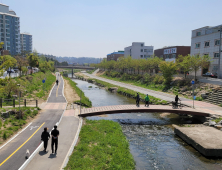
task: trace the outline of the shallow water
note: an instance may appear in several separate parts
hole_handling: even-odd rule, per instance
[[[193,123],[191,119],[187,118],[182,118],[175,114],[170,114],[164,117],[161,117],[161,113],[123,113],[121,114],[115,114],[105,115],[108,117],[97,117],[99,116],[88,117],[88,119],[93,120],[97,120],[104,119],[111,120],[119,122],[122,127],[123,132],[129,141],[130,146],[130,150],[133,156],[136,163],[136,169],[141,170],[147,169],[151,170],[155,169],[178,170],[186,170],[190,169],[199,170],[217,170],[222,169],[222,159],[208,159],[204,157],[178,137],[173,132],[172,124],[184,124]],[[110,92],[100,88],[97,86],[88,82],[79,80],[73,80],[78,83],[78,87],[82,89],[87,97],[91,100],[94,107],[99,106],[116,105],[131,104],[135,104],[135,100],[118,94],[110,93]],[[93,88],[89,88],[90,85]]]

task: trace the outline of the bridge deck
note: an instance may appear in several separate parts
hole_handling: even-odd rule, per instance
[[[85,108],[81,110],[81,116],[79,113],[79,116],[84,117],[91,116],[95,116],[105,114],[125,113],[138,112],[161,112],[176,113],[192,115],[203,116],[207,117],[211,115],[210,114],[209,112],[199,111],[196,110],[191,108],[185,107],[181,109],[172,109],[172,107],[171,106],[155,105],[151,105],[148,107],[144,107],[146,106],[142,105],[139,107],[138,107],[134,105],[114,105],[112,106],[105,106],[99,107]]]

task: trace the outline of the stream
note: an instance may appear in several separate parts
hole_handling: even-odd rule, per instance
[[[86,119],[94,120],[98,120],[102,119],[111,120],[119,122],[122,128],[124,134],[128,140],[130,145],[130,151],[133,156],[136,163],[136,170],[155,170],[159,169],[174,170],[218,170],[222,169],[222,159],[210,159],[206,158],[193,148],[184,142],[184,141],[174,134],[172,124],[190,124],[194,123],[190,118],[186,118],[180,117],[176,114],[156,113],[122,113],[120,114],[114,114],[106,115],[102,117],[96,116],[89,117]],[[114,105],[135,104],[135,100],[121,95],[109,92],[104,89],[100,88],[96,85],[81,80],[75,79],[74,81],[78,84],[77,86],[84,92],[87,97],[91,100],[93,107],[101,106]]]

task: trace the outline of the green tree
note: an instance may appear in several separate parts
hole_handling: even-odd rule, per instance
[[[176,60],[177,65],[181,72],[182,71],[184,72],[184,76],[186,79],[186,73],[191,71],[192,70],[191,68],[191,64],[190,60],[191,56],[189,54],[186,56],[179,55],[177,59]]]
[[[172,62],[174,61],[170,62],[162,61],[159,66],[160,69],[162,73],[165,80],[165,84],[169,85],[172,80],[174,74],[176,74],[177,67],[176,63]]]
[[[29,66],[34,67],[39,67],[39,61],[38,54],[37,56],[35,52],[34,54],[31,54],[27,56],[27,61],[28,59]],[[32,73],[34,71],[31,71],[31,75]]]
[[[20,75],[21,77],[22,67],[27,67],[28,66],[28,62],[26,58],[22,56],[15,56],[16,61],[17,59],[17,64],[16,64],[20,72]]]
[[[14,58],[9,55],[3,55],[5,56],[0,56],[0,60],[2,64],[0,66],[0,74],[3,75],[4,71],[9,70],[7,69],[11,68],[15,66],[17,61],[16,60],[15,58]],[[10,78],[10,74],[9,72],[9,76]]]
[[[201,69],[201,68],[205,68],[208,67],[209,63],[210,63],[210,59],[209,55],[202,55],[204,56],[198,55],[193,55],[189,57],[189,61],[188,59],[190,65],[191,71],[194,71],[195,75],[195,81],[196,79],[196,75],[197,71]]]

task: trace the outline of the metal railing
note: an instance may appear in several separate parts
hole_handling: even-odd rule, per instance
[[[10,106],[14,107],[17,105],[15,104],[19,105],[19,103],[16,102],[19,102],[19,100],[17,99],[6,99],[0,98],[0,108],[4,107],[2,106],[7,106],[11,107]],[[22,106],[26,107],[28,102],[34,102],[36,107],[38,107],[38,100],[34,100],[20,99],[20,105],[21,106]]]

